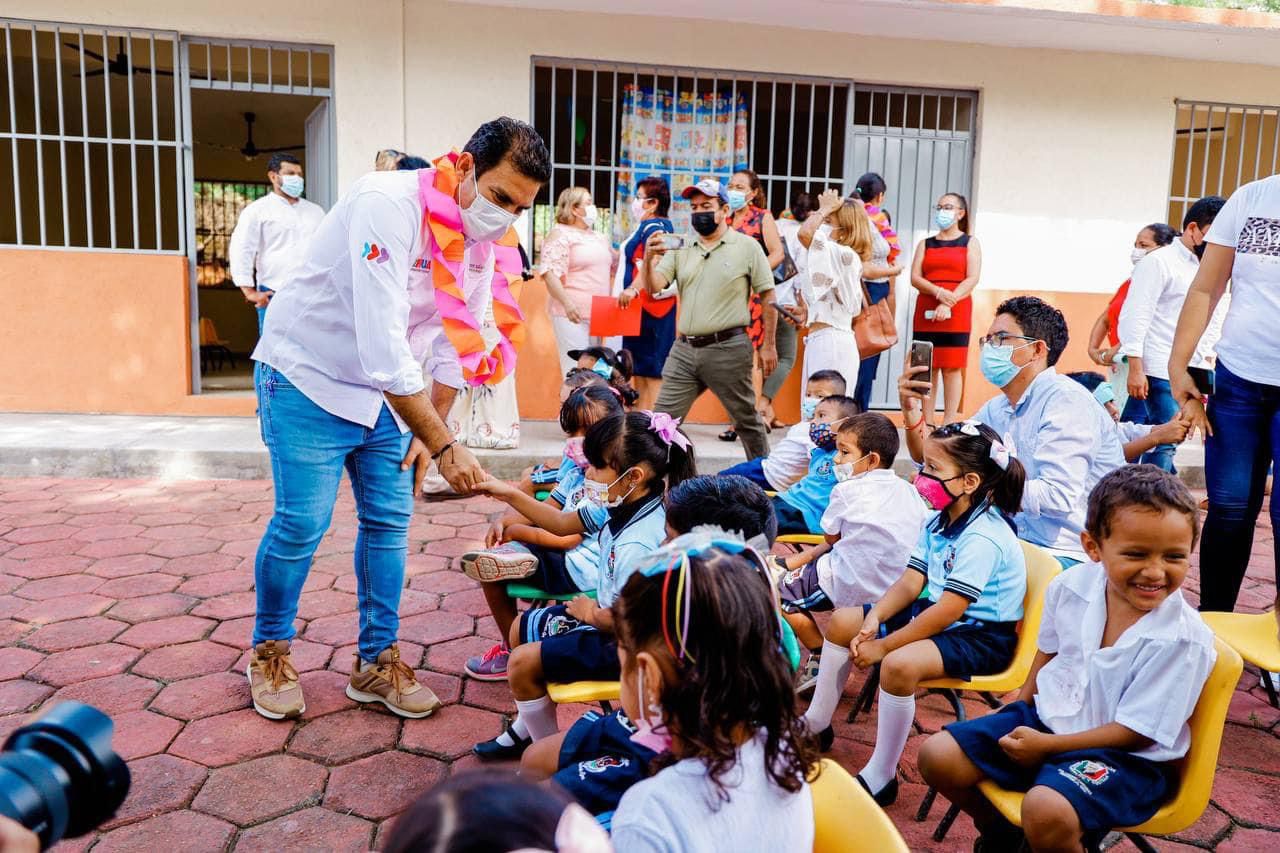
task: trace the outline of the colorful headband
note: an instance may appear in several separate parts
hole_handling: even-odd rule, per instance
[[[644,413],[649,416],[649,429],[657,434],[669,448],[673,444],[688,452],[690,445],[689,438],[679,431],[680,419],[671,417],[668,413],[648,411]]]

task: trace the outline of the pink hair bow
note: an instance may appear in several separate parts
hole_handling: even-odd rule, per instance
[[[654,432],[669,446],[675,444],[687,452],[690,445],[689,439],[679,431],[680,419],[674,418],[664,412],[648,412],[650,420],[649,428]]]

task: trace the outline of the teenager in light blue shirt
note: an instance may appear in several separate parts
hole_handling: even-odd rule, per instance
[[[1084,529],[1087,497],[1098,481],[1109,472],[1125,464],[1123,446],[1110,418],[1083,387],[1053,368],[1068,344],[1068,329],[1062,313],[1041,299],[1023,295],[1002,302],[982,344],[981,372],[1003,392],[987,402],[973,418],[991,427],[1026,469],[1027,480],[1016,521],[1020,538],[1050,550],[1066,568],[1084,559],[1080,536]],[[929,383],[911,378],[923,368],[909,368],[898,381],[909,450],[918,463],[922,458],[924,428],[919,407],[913,401],[928,393]]]
[[[809,474],[773,499],[779,534],[822,534],[821,519],[830,502],[832,492],[837,482],[835,475],[836,431],[839,423],[860,413],[860,408],[854,399],[843,395],[833,395],[819,402],[809,429],[814,448],[810,453]]]

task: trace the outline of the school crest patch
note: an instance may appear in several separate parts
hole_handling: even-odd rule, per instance
[[[1114,771],[1114,769],[1103,763],[1091,760],[1081,760],[1070,765],[1069,769],[1072,774],[1084,781],[1096,786],[1105,782]]]
[[[606,756],[595,759],[578,763],[580,779],[585,779],[587,774],[600,774],[606,772],[609,768],[630,766],[630,759],[623,757]]]

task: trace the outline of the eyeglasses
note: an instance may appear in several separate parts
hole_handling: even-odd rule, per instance
[[[935,209],[939,211],[947,210],[952,211],[956,211],[963,210],[963,208],[957,205],[953,204],[938,204]]]
[[[1033,343],[1040,339],[1023,335],[1017,335],[1004,332],[997,332],[983,336],[979,340],[980,344],[1001,347],[1008,345],[1008,342],[1014,340],[1020,340]]]

